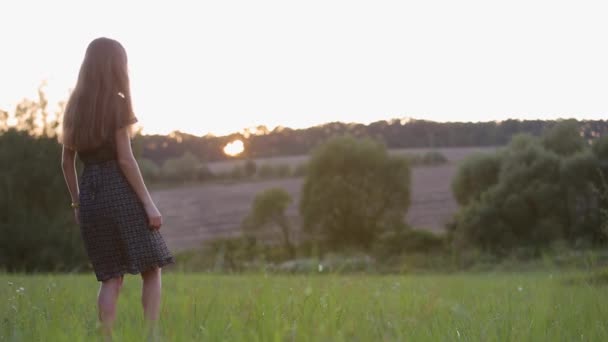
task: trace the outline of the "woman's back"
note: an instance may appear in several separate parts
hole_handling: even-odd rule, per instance
[[[110,137],[106,139],[99,145],[95,147],[77,151],[78,156],[83,163],[99,163],[117,159],[117,148],[115,138],[112,134]],[[118,124],[116,129],[119,129],[128,126],[137,122],[137,118],[134,116],[127,117],[122,119],[122,121]]]

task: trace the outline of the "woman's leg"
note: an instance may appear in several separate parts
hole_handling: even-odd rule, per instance
[[[160,311],[161,291],[161,268],[155,268],[141,273],[143,281],[142,290],[142,304],[145,318],[147,325],[147,339],[151,341],[155,341],[159,338],[157,327],[157,322],[159,318]]]
[[[142,302],[144,313],[144,318],[151,323],[155,322],[159,319],[161,295],[161,270],[159,267],[146,271],[141,274],[143,280],[142,293]]]
[[[114,278],[102,282],[98,295],[98,299],[99,319],[101,323],[102,331],[105,335],[110,335],[116,315],[116,305],[117,301],[123,281],[123,276]]]

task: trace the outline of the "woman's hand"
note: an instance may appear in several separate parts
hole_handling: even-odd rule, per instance
[[[162,224],[162,217],[159,211],[155,205],[145,185],[138,165],[132,151],[129,131],[128,127],[123,127],[117,131],[116,135],[117,157],[120,168],[129,183],[137,195],[138,198],[144,206],[144,208],[148,217],[149,229],[159,229]]]
[[[154,203],[151,203],[145,206],[145,210],[147,214],[149,223],[149,227],[152,229],[160,229],[160,228],[162,224],[162,217],[159,211],[155,205]]]

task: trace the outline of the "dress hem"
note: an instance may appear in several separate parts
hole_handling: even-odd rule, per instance
[[[169,257],[160,261],[152,263],[147,264],[141,267],[137,267],[125,268],[120,271],[101,276],[96,274],[97,280],[101,282],[120,277],[126,274],[130,274],[134,275],[139,274],[154,268],[161,268],[168,265],[175,263],[174,257]]]

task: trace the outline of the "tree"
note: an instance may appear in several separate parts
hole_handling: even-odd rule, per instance
[[[9,114],[0,110],[0,185],[0,252],[0,269],[11,271],[70,271],[87,268],[87,261],[79,231],[74,222],[73,213],[66,204],[69,200],[60,166],[61,154],[61,146],[55,139],[59,117],[48,118],[46,110],[47,104],[42,85],[38,92],[38,100],[23,100],[17,106],[13,115],[16,125],[8,127]],[[65,200],[57,200],[63,194]]]
[[[593,154],[597,160],[599,172],[598,173],[599,176],[594,189],[598,197],[599,203],[601,223],[600,228],[604,238],[608,240],[608,134],[594,141],[592,148]]]
[[[582,144],[571,123],[565,123],[554,127],[539,138],[528,135],[516,135],[507,147],[493,156],[478,157],[469,160],[462,165],[454,184],[454,192],[462,207],[456,216],[452,231],[456,243],[461,246],[471,244],[498,255],[507,254],[515,248],[528,247],[535,253],[557,240],[563,240],[573,245],[598,244],[605,242],[600,226],[600,208],[605,207],[595,189],[600,179],[600,160],[586,144]],[[602,150],[600,141],[595,150]],[[559,136],[565,140],[560,142]]]
[[[246,232],[260,231],[262,229],[271,226],[278,228],[282,236],[284,246],[290,257],[295,257],[295,249],[290,237],[291,227],[287,216],[286,211],[292,200],[291,196],[284,190],[280,188],[271,188],[256,195],[252,207],[250,214],[246,218],[243,223],[243,227]]]
[[[479,200],[482,194],[498,182],[498,176],[500,168],[500,160],[497,154],[476,154],[466,159],[460,166],[452,183],[452,189],[455,197],[460,205],[467,205],[473,200]]]
[[[307,175],[303,184],[300,210],[305,230],[326,242],[330,247],[351,246],[369,248],[376,238],[384,231],[396,226],[401,222],[410,202],[410,168],[407,159],[389,156],[384,146],[369,139],[358,140],[349,136],[333,138],[314,152],[308,165]]]
[[[590,149],[575,154],[562,159],[560,171],[561,175],[561,185],[563,188],[563,197],[566,203],[567,217],[567,238],[572,241],[583,240],[597,242],[604,240],[606,238],[601,230],[601,224],[600,209],[606,205],[602,203],[602,194],[597,191],[602,186],[602,175],[599,160]]]
[[[584,149],[586,144],[581,135],[579,125],[576,120],[567,120],[559,122],[544,132],[541,142],[545,148],[562,156],[568,156],[580,152]]]
[[[43,82],[39,87],[37,92],[38,96],[38,100],[25,99],[21,100],[14,109],[15,128],[20,131],[24,131],[31,135],[50,137],[56,137],[57,132],[64,107],[64,102],[59,102],[59,109],[54,118],[49,117],[48,108],[48,101],[44,89],[47,83]],[[5,112],[5,120],[0,120],[6,122],[9,114]],[[3,125],[4,124],[0,124],[0,130]],[[0,117],[3,116],[0,110]]]
[[[0,133],[4,132],[4,131],[8,130],[8,116],[9,118],[8,112],[1,109],[0,110]]]
[[[503,255],[518,247],[540,247],[556,239],[564,239],[565,208],[560,185],[559,160],[554,154],[546,153],[541,147],[531,147],[530,149],[510,154],[504,162],[499,183],[483,193],[478,201],[470,201],[457,215],[456,225],[463,241],[479,246],[485,251]]]
[[[86,268],[87,262],[78,228],[74,222],[73,213],[69,206],[70,201],[60,168],[61,147],[53,137],[32,137],[25,131],[20,131],[12,128],[0,135],[0,190],[0,255],[0,269],[8,271],[71,271]]]
[[[600,163],[600,167],[603,172],[604,176],[608,176],[608,134],[594,141],[592,147],[592,151]]]

